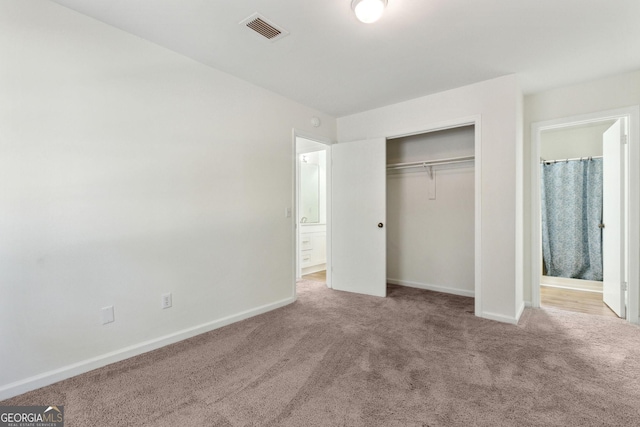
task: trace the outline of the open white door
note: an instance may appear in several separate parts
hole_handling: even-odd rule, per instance
[[[603,301],[620,317],[625,318],[624,259],[624,211],[623,207],[624,199],[624,145],[622,139],[624,132],[624,122],[619,118],[603,135],[603,267]]]
[[[386,139],[376,139],[336,144],[332,146],[332,256],[332,285],[333,289],[377,296],[386,296],[386,213]]]

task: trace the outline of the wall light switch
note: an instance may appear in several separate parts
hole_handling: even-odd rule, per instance
[[[102,307],[101,312],[102,320],[102,324],[106,324],[114,322],[114,307],[112,306]]]
[[[171,293],[166,293],[161,295],[161,308],[164,309],[170,308],[172,305],[172,297]]]

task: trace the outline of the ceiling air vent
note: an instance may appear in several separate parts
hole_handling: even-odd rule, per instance
[[[261,36],[273,42],[278,40],[288,35],[289,32],[271,22],[263,16],[257,13],[256,12],[239,23],[245,26]]]

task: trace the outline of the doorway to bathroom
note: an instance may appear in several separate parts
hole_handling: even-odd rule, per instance
[[[325,283],[330,287],[330,275],[326,275],[329,263],[329,246],[328,242],[330,209],[330,145],[305,137],[295,136],[296,168],[296,261],[296,279],[300,280]]]
[[[635,153],[636,147],[630,150],[630,133],[632,114],[623,110],[534,124],[532,131],[532,216],[533,220],[532,283],[532,305],[600,315],[628,318],[629,311],[637,311],[637,269],[629,264],[630,252],[637,252],[637,245],[630,238],[634,226],[629,217],[637,215],[635,191],[629,176],[638,173],[629,162],[631,152]]]

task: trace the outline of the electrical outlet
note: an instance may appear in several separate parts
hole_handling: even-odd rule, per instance
[[[114,307],[112,306],[106,306],[108,307],[103,307],[101,310],[102,321],[102,325],[114,322]]]
[[[161,295],[161,307],[162,309],[166,309],[172,307],[172,294],[170,293],[166,293]]]

